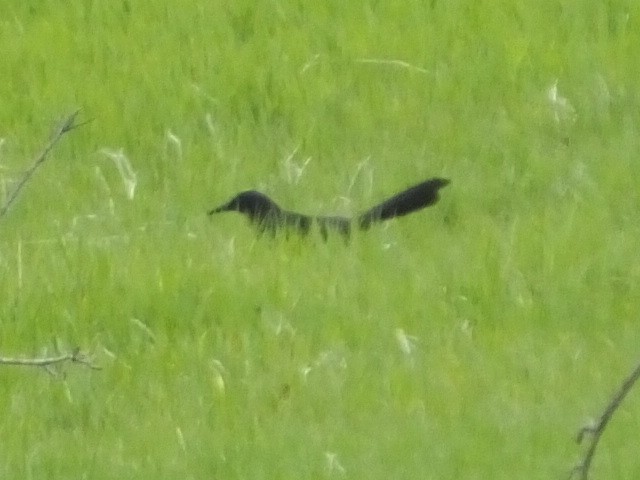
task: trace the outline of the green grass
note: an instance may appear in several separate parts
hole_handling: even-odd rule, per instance
[[[341,2],[155,1],[69,2],[9,0],[0,8],[0,192],[5,198],[44,143],[53,124],[78,106],[91,123],[65,136],[0,225],[0,355],[34,356],[77,347],[93,354],[102,371],[67,366],[65,377],[53,377],[40,370],[7,366],[0,368],[0,478],[363,479],[544,479],[565,477],[581,453],[573,441],[577,429],[598,414],[638,358],[640,298],[640,206],[638,156],[640,149],[640,6],[633,2]],[[260,188],[288,207],[311,213],[353,213],[423,178],[439,175],[453,179],[438,206],[355,236],[348,246],[339,239],[259,239],[243,219],[231,214],[208,219],[204,212],[243,188]],[[632,392],[603,437],[594,464],[594,478],[637,478],[638,395]],[[121,150],[137,176],[134,196],[130,199],[111,154]],[[570,106],[551,105],[547,93],[555,83]]]

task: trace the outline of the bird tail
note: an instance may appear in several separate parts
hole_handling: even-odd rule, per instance
[[[417,210],[424,208],[437,202],[439,198],[438,194],[438,190],[449,184],[449,180],[441,178],[432,178],[399,193],[368,210],[359,215],[357,218],[358,223],[361,229],[367,229],[372,223],[406,215]]]

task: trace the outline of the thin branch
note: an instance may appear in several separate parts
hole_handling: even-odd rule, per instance
[[[67,362],[76,363],[80,364],[94,370],[99,370],[102,368],[94,364],[88,356],[84,354],[78,349],[77,349],[72,352],[53,357],[20,358],[0,357],[0,365],[34,366],[39,367],[47,367],[60,364]]]
[[[583,459],[571,472],[571,478],[578,474],[581,480],[587,480],[591,464],[599,441],[607,425],[625,397],[631,389],[640,376],[640,363],[639,363],[632,372],[625,380],[608,405],[600,417],[597,423],[580,428],[576,440],[579,445],[584,439],[588,435],[591,440],[589,446]]]
[[[76,123],[76,118],[80,110],[76,110],[63,121],[57,128],[49,141],[34,161],[31,167],[27,170],[15,189],[0,209],[0,218],[4,217],[11,206],[17,198],[20,192],[39,167],[43,164],[50,152],[63,135],[89,122]]]

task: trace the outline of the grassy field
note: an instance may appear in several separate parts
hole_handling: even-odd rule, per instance
[[[103,370],[69,366],[57,377],[35,368],[0,367],[0,478],[175,479],[565,479],[582,452],[573,440],[579,427],[599,413],[640,355],[640,168],[640,6],[637,2],[485,1],[378,2],[210,1],[5,1],[0,8],[0,200],[8,196],[59,120],[79,106],[90,123],[66,135],[0,223],[0,356],[37,356],[83,348]],[[453,179],[437,206],[355,236],[347,246],[340,238],[262,239],[236,214],[207,218],[206,211],[243,189],[259,188],[287,207],[310,213],[353,213],[431,175]],[[637,450],[640,399],[635,391],[614,418],[594,458],[593,478],[636,479],[640,474]]]

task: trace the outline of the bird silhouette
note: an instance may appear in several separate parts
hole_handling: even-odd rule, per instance
[[[288,232],[292,231],[303,235],[308,234],[314,224],[317,225],[323,238],[327,238],[330,231],[335,231],[348,239],[354,226],[362,230],[367,230],[374,223],[380,222],[393,218],[400,217],[434,204],[439,200],[439,190],[449,184],[450,180],[442,178],[433,178],[422,182],[403,191],[352,218],[341,216],[311,216],[283,209],[275,202],[265,194],[253,190],[241,192],[226,203],[208,211],[209,215],[230,211],[237,211],[247,216],[260,232],[268,232],[273,235],[280,231]]]

